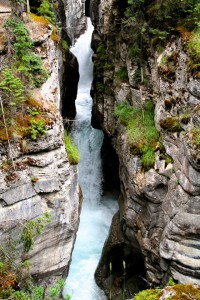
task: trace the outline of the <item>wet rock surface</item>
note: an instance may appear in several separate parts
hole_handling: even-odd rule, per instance
[[[126,262],[134,264],[135,251],[139,252],[142,256],[145,268],[146,278],[149,284],[158,285],[165,284],[170,276],[182,283],[189,282],[199,284],[199,237],[198,232],[200,224],[199,212],[200,208],[199,198],[200,194],[199,183],[199,146],[194,143],[194,134],[195,128],[199,128],[199,79],[193,78],[187,66],[189,58],[183,47],[180,37],[175,38],[167,44],[161,55],[146,48],[148,57],[145,71],[149,81],[147,85],[141,87],[133,80],[135,71],[134,56],[131,60],[127,53],[128,49],[127,45],[132,37],[128,30],[122,30],[120,26],[120,18],[123,9],[121,1],[92,1],[93,9],[92,17],[95,28],[95,33],[93,37],[94,62],[99,50],[98,45],[102,43],[108,56],[106,68],[99,67],[97,60],[96,75],[93,85],[94,94],[93,115],[94,123],[103,128],[109,138],[119,158],[119,171],[121,190],[119,217],[118,222],[121,232],[123,248],[130,247],[132,251]],[[156,161],[153,168],[148,171],[144,170],[141,165],[140,156],[132,154],[129,144],[127,134],[124,127],[117,119],[114,114],[116,105],[126,100],[134,106],[140,104],[142,90],[142,100],[152,98],[155,105],[155,124],[161,135],[164,147],[164,157],[159,149],[155,150]],[[108,292],[108,259],[111,246],[109,237],[102,254],[102,257],[96,272],[97,283]],[[162,55],[172,58],[172,53],[177,53],[174,58],[175,71],[172,78],[162,75],[160,63]],[[178,117],[181,130],[175,132],[167,129],[163,130],[162,121],[173,116]],[[123,80],[118,80],[115,75],[122,66],[127,68],[127,78]],[[120,275],[113,271],[113,277],[123,279],[123,270]],[[103,92],[99,92],[101,86],[95,82],[101,82],[105,87]],[[126,272],[126,280],[132,278],[131,272]],[[114,237],[118,231],[112,227]],[[166,153],[171,157],[170,162],[166,158]],[[124,256],[120,258],[122,263]]]

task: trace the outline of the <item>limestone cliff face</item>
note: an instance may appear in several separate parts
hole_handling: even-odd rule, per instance
[[[52,30],[51,26],[45,29],[33,21],[27,20],[26,25],[35,44],[35,52],[43,59],[44,67],[48,70],[49,76],[47,80],[40,88],[32,90],[32,98],[36,100],[36,106],[39,105],[38,109],[43,112],[44,118],[48,119],[46,127],[46,133],[42,136],[34,140],[27,138],[23,139],[16,137],[11,141],[12,157],[14,161],[15,168],[13,169],[10,164],[11,156],[7,143],[1,141],[0,146],[0,236],[0,249],[7,257],[12,255],[7,244],[9,238],[14,241],[18,241],[16,250],[17,260],[29,259],[31,266],[30,271],[34,278],[38,280],[42,279],[49,283],[54,276],[63,276],[67,273],[78,226],[79,220],[80,198],[77,166],[70,166],[64,144],[64,134],[63,121],[60,114],[62,89],[60,71],[63,67],[63,57],[71,58],[71,70],[73,69],[72,64],[74,59],[71,54],[63,52],[57,42],[52,40]],[[22,244],[20,241],[20,233],[26,221],[42,216],[45,211],[51,213],[51,222],[46,226],[44,231],[35,241],[34,247],[28,254],[24,254]],[[77,73],[76,78],[76,85],[78,80],[78,71],[76,67],[74,72]],[[2,51],[2,61],[5,61],[4,56],[5,52]]]
[[[86,28],[86,27],[85,4],[86,0],[62,0],[63,4],[63,6],[66,18],[66,26],[68,35],[72,43],[73,45],[76,39],[80,36],[80,34],[84,32]]]
[[[121,1],[101,1],[92,1],[93,12],[92,17],[95,28],[93,39],[94,56],[95,66],[93,120],[94,126],[101,126],[109,138],[119,158],[119,175],[121,184],[120,210],[113,222],[108,239],[103,250],[102,257],[96,272],[97,283],[106,290],[109,291],[109,262],[113,261],[113,284],[116,290],[115,299],[120,291],[120,279],[123,273],[122,260],[126,261],[126,282],[130,291],[129,297],[134,289],[133,284],[135,274],[140,274],[141,278],[145,276],[150,284],[164,284],[170,276],[182,283],[190,282],[200,284],[199,275],[199,256],[200,198],[200,149],[193,141],[193,129],[199,126],[200,119],[199,115],[200,85],[199,79],[192,76],[188,68],[188,63],[190,59],[185,51],[181,37],[175,36],[168,43],[159,56],[150,45],[145,54],[144,73],[148,82],[144,84],[138,84],[136,73],[136,63],[137,57],[128,53],[129,46],[133,39],[131,33],[121,22],[126,5]],[[166,153],[172,157],[174,161],[168,161],[164,159],[159,148],[155,149],[155,162],[154,167],[147,171],[142,168],[140,156],[134,155],[131,150],[125,128],[114,115],[116,105],[126,100],[134,106],[138,106],[145,99],[152,99],[155,104],[155,124],[160,133]],[[171,117],[179,120],[180,130],[167,130],[165,124]],[[115,75],[118,70],[125,66],[127,70],[127,78],[121,80]],[[161,62],[161,57],[165,57],[172,67],[170,72],[169,64],[166,69]],[[102,52],[99,45],[105,49],[104,58],[98,53]],[[103,61],[107,57],[103,67],[99,65],[99,59]]]

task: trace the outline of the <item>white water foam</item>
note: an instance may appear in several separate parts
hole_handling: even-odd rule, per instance
[[[102,131],[91,127],[91,116],[92,100],[90,96],[93,69],[92,58],[92,51],[90,46],[93,29],[90,19],[88,19],[88,26],[87,30],[77,41],[75,45],[71,50],[77,58],[79,63],[79,67],[80,79],[78,89],[78,93],[76,101],[76,108],[77,112],[74,133],[74,140],[80,152],[79,173],[79,180],[83,195],[83,204],[81,213],[79,229],[78,231],[69,272],[65,285],[63,295],[69,294],[72,300],[102,300],[106,299],[103,291],[99,289],[94,280],[94,273],[100,257],[104,242],[107,237],[112,218],[118,208],[115,195],[106,195],[102,197],[102,165],[100,153],[104,136]]]

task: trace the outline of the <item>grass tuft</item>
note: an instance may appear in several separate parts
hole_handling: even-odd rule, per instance
[[[141,155],[141,161],[142,165],[146,170],[153,167],[155,160],[155,156],[154,152],[159,139],[159,135],[155,126],[154,121],[154,105],[152,101],[149,100],[145,102],[143,109],[137,107],[133,107],[127,102],[122,103],[117,106],[114,113],[119,119],[122,124],[126,127],[126,131],[128,136],[129,144],[135,155]]]
[[[126,66],[122,66],[115,74],[116,78],[120,80],[124,80],[128,79],[128,72]]]
[[[71,137],[67,132],[66,130],[64,133],[64,142],[68,157],[69,161],[69,162],[71,165],[75,165],[78,164],[80,159],[78,150],[77,148],[74,144]]]

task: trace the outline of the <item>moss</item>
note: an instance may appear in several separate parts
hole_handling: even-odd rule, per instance
[[[48,27],[50,23],[45,17],[36,15],[37,14],[30,13],[30,15],[31,19],[35,21],[36,22],[40,23],[43,27],[48,28]]]
[[[162,291],[160,290],[148,289],[150,290],[146,290],[142,291],[135,296],[134,299],[135,300],[158,300],[162,295]]]
[[[168,132],[180,132],[182,129],[180,125],[179,118],[175,116],[171,116],[173,117],[167,117],[167,118],[160,121],[160,126],[165,130]]]
[[[54,33],[51,34],[51,39],[56,43],[58,43],[60,40],[60,38],[58,34]]]
[[[169,285],[162,290],[149,289],[147,290],[142,291],[135,295],[134,300],[159,300],[163,293],[163,290],[170,292],[173,294],[166,299],[173,300],[186,300],[191,299],[200,300],[200,288],[199,286],[195,286],[191,284],[176,284],[172,281],[170,282],[173,283]]]
[[[200,300],[200,288],[195,287],[191,284],[178,284],[174,286],[173,287],[174,292],[175,290],[175,295],[171,297],[171,299],[169,300],[186,300],[191,299]]]

